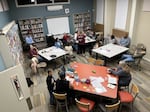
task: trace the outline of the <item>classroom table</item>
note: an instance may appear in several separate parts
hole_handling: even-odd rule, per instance
[[[73,87],[73,89],[79,91],[88,93],[101,96],[104,97],[112,98],[116,98],[117,97],[117,93],[118,85],[117,87],[118,81],[118,77],[114,76],[111,75],[107,73],[107,67],[103,66],[92,65],[80,63],[75,62],[71,63],[71,66],[76,72],[77,73],[80,80],[81,81],[75,80],[74,79],[76,78],[68,78],[71,75],[67,75],[67,79],[68,80],[69,80]],[[92,84],[93,80],[94,80],[96,79],[91,80],[91,84],[82,83],[81,80],[85,78],[90,78],[90,80],[92,76],[93,77],[97,79],[98,79],[98,78],[103,80],[103,82],[99,83],[98,82],[98,86],[100,83],[102,86],[102,88],[95,88]],[[115,79],[115,85],[110,83],[111,82],[110,79]]]
[[[45,48],[41,50],[38,51],[38,54],[47,60],[50,61],[54,59],[56,59],[60,57],[64,56],[64,64],[65,62],[65,55],[69,53],[68,52],[60,48],[58,48],[54,46],[46,48]]]
[[[94,52],[98,54],[100,54],[108,58],[111,58],[126,51],[129,49],[129,48],[114,44],[110,43],[111,44],[107,44],[98,48],[91,50]]]

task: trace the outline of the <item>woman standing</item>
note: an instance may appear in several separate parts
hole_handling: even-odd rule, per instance
[[[77,36],[78,46],[78,54],[82,54],[85,55],[85,38],[86,36],[83,31],[79,31]]]

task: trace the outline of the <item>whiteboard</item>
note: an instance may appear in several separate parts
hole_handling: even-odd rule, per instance
[[[103,24],[104,14],[104,0],[97,0],[96,7],[96,23]]]
[[[125,30],[126,26],[127,15],[128,11],[128,0],[117,0],[116,11],[115,24],[115,28],[120,29],[121,29]]]
[[[57,34],[70,33],[69,20],[69,18],[67,17],[59,17],[55,18],[49,18],[46,20],[47,22],[48,33],[50,34],[57,35]]]

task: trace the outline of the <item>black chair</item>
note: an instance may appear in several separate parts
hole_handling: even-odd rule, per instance
[[[55,40],[53,35],[49,36],[46,36],[47,46],[49,47],[54,46]]]

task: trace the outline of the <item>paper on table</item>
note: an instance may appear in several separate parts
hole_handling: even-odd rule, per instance
[[[106,86],[112,89],[114,89],[116,86],[112,84],[109,84]]]
[[[100,79],[95,79],[91,81],[92,86],[94,87],[97,93],[102,93],[107,91],[103,85],[101,84]]]
[[[102,82],[104,82],[104,79],[101,77],[96,77],[90,76],[90,80],[93,81],[95,80],[101,83]]]
[[[117,79],[108,75],[108,83],[113,84],[117,84]]]

